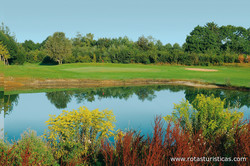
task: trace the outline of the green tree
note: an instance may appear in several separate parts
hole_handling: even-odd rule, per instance
[[[149,50],[150,48],[150,43],[149,39],[143,36],[142,36],[138,38],[137,44],[139,47],[140,48],[145,51]]]
[[[6,66],[8,64],[8,60],[10,57],[9,51],[7,50],[6,46],[1,43],[3,42],[0,42],[0,60],[5,62],[4,63]]]
[[[168,42],[165,46],[165,48],[167,51],[171,51],[173,48],[173,46],[169,43]]]
[[[242,27],[237,27],[230,25],[226,25],[228,26],[224,26],[220,27],[220,36],[223,44],[222,49],[225,50],[229,48],[233,51],[233,52],[246,54],[250,54],[250,30]]]
[[[0,31],[0,41],[1,41],[3,45],[5,45],[10,55],[9,62],[11,64],[15,63],[18,64],[22,64],[20,63],[19,62],[19,58],[21,58],[19,52],[17,44],[15,41],[14,37],[13,36],[9,36],[9,32],[5,30],[1,30]],[[0,27],[2,29],[4,28],[2,28]],[[8,34],[5,34],[6,33]]]
[[[66,35],[62,32],[55,32],[47,41],[45,45],[45,47],[49,56],[53,59],[58,62],[59,65],[63,63],[61,62],[67,57],[72,55],[72,49],[71,51],[72,46],[71,41],[64,36]]]
[[[220,31],[218,25],[213,22],[209,23],[207,23],[204,27],[198,26],[194,28],[194,29],[186,39],[186,51],[191,52],[201,53],[205,53],[209,50],[215,50],[216,52],[220,51],[221,45],[222,45],[220,37]]]
[[[28,52],[33,50],[37,50],[40,46],[40,45],[38,42],[37,44],[35,43],[31,40],[25,40],[24,44],[23,42],[22,45],[22,46],[25,50],[26,51]]]

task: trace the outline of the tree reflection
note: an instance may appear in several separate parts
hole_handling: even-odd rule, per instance
[[[1,92],[0,96],[1,104],[1,108],[2,106],[1,113],[2,111],[4,112],[4,116],[9,115],[12,111],[14,106],[18,104],[19,95],[18,94],[10,95],[4,95],[4,92]]]
[[[171,92],[175,92],[184,91],[185,97],[191,104],[197,95],[198,94],[203,94],[207,96],[213,95],[216,97],[220,97],[222,100],[225,99],[225,107],[229,106],[234,107],[232,106],[239,105],[240,107],[245,106],[249,107],[250,103],[248,102],[250,97],[250,92],[215,89],[200,89],[181,86],[159,85],[154,86],[126,87],[121,87],[99,88],[89,88],[70,91],[50,92],[46,94],[51,103],[55,105],[58,109],[66,108],[68,103],[70,102],[72,98],[76,99],[77,103],[84,103],[85,101],[92,102],[96,99],[113,98],[124,99],[126,100],[130,98],[135,94],[139,100],[144,101],[146,100],[151,101],[158,96],[154,93],[163,90],[168,90]]]
[[[4,106],[4,91],[0,91],[0,108],[1,106],[0,114],[2,110],[3,110]]]
[[[207,96],[213,95],[216,97],[220,97],[222,100],[225,99],[225,107],[229,106],[233,107],[237,105],[241,107],[244,106],[250,107],[250,93],[247,91],[239,91],[216,89],[201,89],[182,86],[160,85],[155,85],[153,86],[146,86],[124,87],[120,87],[98,88],[87,88],[75,90],[63,91],[47,92],[46,95],[48,99],[56,108],[61,109],[66,108],[68,103],[74,98],[78,103],[91,102],[95,101],[96,99],[113,98],[122,99],[126,100],[130,98],[134,95],[138,97],[139,100],[144,101],[150,101],[154,100],[157,96],[156,97],[156,92],[164,90],[167,90],[171,92],[175,92],[184,91],[185,97],[191,104],[197,95],[198,94],[203,94]],[[3,91],[0,91],[0,97],[1,111],[4,111],[4,115],[8,115],[13,110],[13,106],[17,105],[19,98],[19,94],[5,95]]]
[[[198,94],[203,94],[206,96],[211,96],[212,94],[216,97],[220,97],[223,100],[225,100],[225,107],[229,107],[227,106],[233,107],[238,106],[240,107],[245,106],[249,107],[250,105],[249,98],[250,100],[250,94],[249,92],[235,91],[230,90],[212,89],[197,89],[194,88],[190,89],[186,89],[185,92],[185,97],[191,104],[192,102]]]
[[[56,108],[61,109],[66,108],[68,103],[71,101],[72,96],[73,92],[71,91],[58,91],[56,92],[50,92],[46,93],[46,95],[49,101],[54,105],[55,105]]]

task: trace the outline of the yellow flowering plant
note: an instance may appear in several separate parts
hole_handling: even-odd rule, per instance
[[[191,104],[187,101],[183,101],[179,104],[175,104],[174,109],[171,115],[164,117],[165,121],[169,122],[171,121],[175,123],[179,123],[184,130],[189,132],[194,133],[201,130],[205,138],[214,139],[218,136],[222,135],[226,135],[228,144],[230,144],[235,141],[232,139],[235,130],[235,126],[242,120],[244,114],[236,109],[238,108],[231,109],[229,108],[224,108],[225,104],[225,101],[220,99],[221,98],[216,98],[212,95],[207,97],[202,94],[196,96],[195,100]]]
[[[98,109],[92,110],[92,111],[85,107],[81,107],[77,110],[69,111],[64,111],[58,116],[52,115],[51,114],[49,120],[45,122],[48,126],[48,131],[45,132],[44,136],[51,144],[54,149],[56,158],[63,158],[64,161],[67,156],[74,156],[75,159],[84,156],[95,155],[94,151],[98,150],[102,138],[108,138],[114,136],[114,130],[115,126],[114,123],[116,120],[114,115],[112,111],[105,110],[99,111]]]

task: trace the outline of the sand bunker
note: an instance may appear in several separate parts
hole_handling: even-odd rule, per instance
[[[208,69],[194,68],[185,68],[185,70],[199,71],[208,72],[216,72],[219,70],[213,69]]]

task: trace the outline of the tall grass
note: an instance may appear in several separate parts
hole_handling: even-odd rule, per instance
[[[114,165],[143,165],[147,166],[158,165],[204,165],[225,164],[224,162],[204,161],[200,161],[194,162],[192,161],[174,162],[170,159],[178,157],[198,157],[200,158],[205,157],[209,158],[210,157],[246,157],[246,159],[249,155],[250,140],[249,139],[250,130],[250,125],[249,120],[243,128],[238,128],[236,133],[234,136],[235,141],[234,148],[225,150],[223,147],[226,142],[225,135],[220,136],[214,141],[206,139],[202,136],[202,131],[199,131],[194,134],[184,132],[178,124],[173,126],[169,123],[166,130],[163,127],[163,123],[162,118],[158,116],[155,119],[154,131],[152,137],[148,136],[146,137],[136,133],[137,132],[127,132],[123,135],[119,135],[117,141],[110,143],[108,139],[102,142],[102,147],[101,152],[104,158],[104,162],[107,166]],[[242,162],[230,162],[226,164],[233,165],[244,165],[249,164],[249,160]]]

